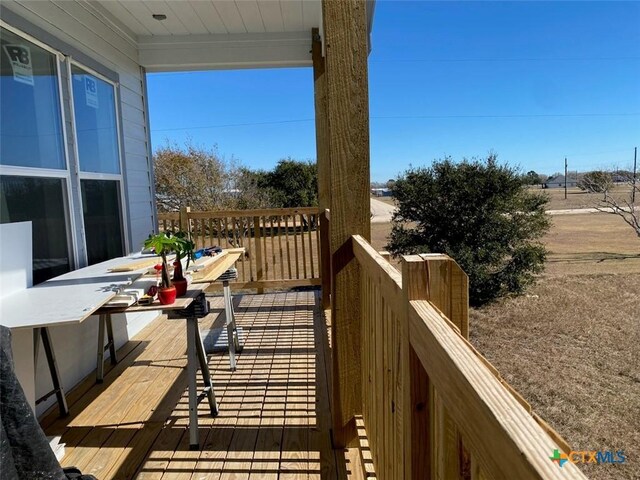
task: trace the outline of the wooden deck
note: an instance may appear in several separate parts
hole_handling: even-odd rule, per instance
[[[58,419],[54,410],[40,421],[48,435],[61,435],[66,448],[63,466],[74,465],[100,479],[321,479],[346,478],[349,462],[342,451],[332,451],[329,431],[330,419],[327,379],[327,329],[320,311],[318,292],[289,292],[275,294],[242,296],[235,299],[238,325],[243,327],[246,340],[244,349],[238,358],[238,370],[229,372],[228,354],[219,353],[208,357],[221,414],[214,419],[208,414],[206,401],[200,403],[201,451],[190,451],[188,447],[188,415],[185,322],[161,318],[150,325],[119,351],[120,363],[106,370],[104,384],[97,386],[91,376],[69,393],[70,417]],[[221,297],[212,298],[213,313],[201,321],[200,328],[205,329],[223,321]]]

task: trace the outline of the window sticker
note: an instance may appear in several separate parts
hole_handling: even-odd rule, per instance
[[[14,80],[21,83],[33,86],[34,84],[33,69],[32,65],[30,48],[25,45],[10,45],[8,44],[3,46],[6,53],[9,58],[12,67]]]
[[[85,96],[86,100],[86,105],[95,109],[99,107],[98,95],[97,91],[98,87],[96,79],[88,75],[84,75]]]

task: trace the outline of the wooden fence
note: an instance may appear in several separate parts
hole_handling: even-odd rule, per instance
[[[468,278],[453,260],[444,255],[416,255],[402,257],[402,274],[392,266],[360,236],[352,236],[353,253],[360,266],[361,282],[361,347],[362,417],[356,423],[366,431],[367,441],[361,443],[362,461],[374,464],[367,474],[382,479],[535,479],[586,478],[568,461],[561,467],[550,459],[556,449],[569,453],[567,444],[549,427],[531,412],[530,406],[502,380],[494,367],[476,351],[468,341]]]
[[[198,249],[216,245],[223,248],[244,247],[246,254],[237,264],[239,277],[234,286],[238,288],[257,288],[260,292],[264,288],[281,288],[299,286],[320,285],[320,224],[318,208],[305,208],[213,211],[193,212],[187,207],[178,212],[158,213],[159,231],[189,231]]]

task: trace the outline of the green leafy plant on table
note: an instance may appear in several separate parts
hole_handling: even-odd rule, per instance
[[[193,258],[193,244],[186,233],[178,231],[175,235],[170,232],[161,232],[154,235],[150,235],[144,243],[145,249],[153,249],[162,259],[161,284],[158,293],[160,303],[165,304],[170,304],[175,301],[176,293],[176,289],[171,280],[167,262],[167,256],[175,251],[178,264],[180,259],[189,256],[189,259]]]

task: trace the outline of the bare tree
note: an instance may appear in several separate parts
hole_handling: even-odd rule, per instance
[[[595,207],[600,212],[617,215],[623,219],[635,232],[640,239],[640,183],[638,183],[631,172],[618,171],[610,176],[618,182],[601,182],[597,185],[591,185],[594,189],[590,191],[598,191],[603,193],[603,197]],[[629,196],[621,198],[612,193],[614,184],[622,184],[629,187]]]
[[[183,145],[169,144],[158,149],[154,155],[154,169],[157,207],[161,211],[176,211],[186,206],[199,211],[244,208],[259,208],[268,206],[268,198],[261,192],[251,188],[251,182],[247,181],[247,169],[242,167],[235,159],[227,160],[220,156],[215,149],[209,149],[195,145],[188,141]]]

